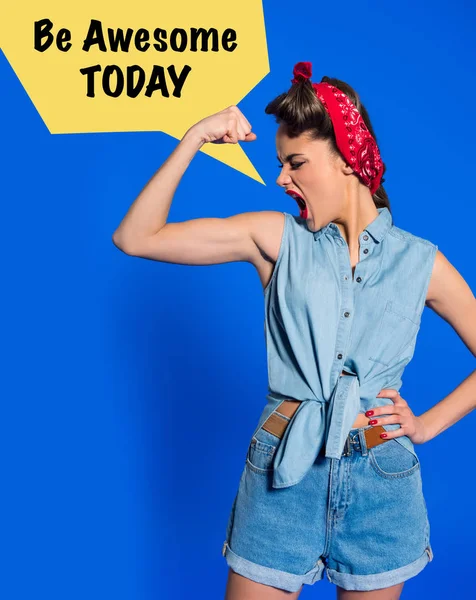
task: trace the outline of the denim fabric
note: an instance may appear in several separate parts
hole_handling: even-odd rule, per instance
[[[274,456],[273,487],[282,488],[297,484],[310,468],[324,444],[327,458],[339,459],[348,433],[358,415],[374,407],[392,404],[391,398],[376,397],[382,388],[401,389],[403,370],[412,358],[437,247],[429,241],[396,227],[388,208],[378,208],[378,215],[359,236],[359,259],[353,277],[348,247],[337,226],[332,222],[316,232],[309,230],[305,219],[287,213],[279,253],[271,279],[264,291],[265,309],[264,327],[268,362],[268,401],[260,417],[255,433],[285,397],[303,401],[294,415]],[[414,444],[406,435],[394,439],[415,454]],[[384,425],[387,430],[400,429],[400,424]],[[343,369],[355,377],[339,376]]]
[[[348,248],[334,222],[313,233],[302,218],[285,213],[285,223],[280,249],[271,280],[264,291],[265,309],[265,333],[268,361],[268,398],[247,450],[245,464],[227,526],[223,555],[233,570],[255,581],[290,591],[297,591],[303,583],[311,584],[323,578],[324,569],[330,581],[348,590],[370,590],[389,587],[416,575],[434,557],[428,536],[430,529],[422,487],[420,462],[411,439],[404,435],[367,449],[364,432],[372,426],[351,429],[357,415],[377,406],[392,405],[392,399],[375,397],[384,388],[401,389],[403,370],[412,357],[437,249],[437,245],[394,226],[389,210],[381,207],[377,216],[360,235],[359,259],[353,278]],[[265,421],[288,398],[302,401],[281,438],[261,428]],[[382,426],[387,430],[400,428],[399,424]],[[353,376],[340,376],[343,369]]]
[[[348,452],[338,459],[327,458],[322,450],[299,484],[281,489],[273,488],[273,457],[282,440],[265,430],[257,432],[257,443],[250,446],[228,523],[223,553],[229,566],[238,573],[254,581],[289,591],[298,591],[302,584],[312,584],[322,579],[325,571],[329,581],[347,590],[375,590],[398,584],[418,574],[433,558],[427,509],[422,489],[421,466],[418,457],[393,439],[368,450],[363,433],[368,427],[350,430]]]
[[[393,405],[391,398],[376,398],[382,388],[401,389],[403,372],[412,357],[437,249],[436,245],[395,226],[388,208],[378,208],[378,215],[360,235],[359,259],[353,278],[348,247],[334,222],[313,233],[303,219],[285,212],[285,224],[279,253],[270,282],[265,289],[265,332],[268,361],[268,399],[248,447],[245,464],[229,519],[223,553],[231,569],[255,581],[293,592],[322,578],[325,570],[330,581],[348,590],[370,590],[389,587],[416,575],[434,557],[429,539],[430,527],[422,487],[420,462],[411,439],[404,435],[367,449],[364,431],[372,426],[351,429],[358,414],[376,406]],[[302,401],[281,438],[261,428],[265,421],[288,398]],[[397,425],[383,425],[386,430],[401,428]],[[343,369],[352,376],[340,376]]]

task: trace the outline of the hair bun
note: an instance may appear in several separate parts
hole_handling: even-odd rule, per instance
[[[294,66],[293,73],[294,77],[291,81],[292,84],[295,84],[305,80],[309,80],[312,75],[312,66],[311,62],[299,62]]]

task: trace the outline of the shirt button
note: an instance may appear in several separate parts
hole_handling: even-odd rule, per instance
[[[356,278],[356,281],[360,283],[362,280],[362,279],[360,276]]]
[[[368,238],[369,240],[368,235],[364,235],[363,238],[364,240],[368,240]]]
[[[344,315],[345,317],[349,317],[350,315],[350,313],[349,312],[345,312]]]
[[[363,250],[364,254],[367,254],[369,250],[366,248],[365,250],[364,248],[364,252]]]
[[[348,280],[348,276],[346,274],[344,277],[344,280]]]
[[[337,356],[338,359],[342,359],[343,357],[343,356],[340,352]]]

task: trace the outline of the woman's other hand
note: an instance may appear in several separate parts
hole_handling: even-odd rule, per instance
[[[387,405],[374,408],[366,412],[365,415],[370,418],[369,424],[373,426],[381,425],[400,424],[400,428],[392,431],[386,431],[385,440],[406,435],[415,444],[423,444],[426,440],[425,429],[422,419],[414,414],[406,401],[400,395],[398,391],[389,388],[385,388],[380,391],[377,397],[383,397],[392,399],[393,405]],[[389,416],[377,418],[381,415],[391,415]]]

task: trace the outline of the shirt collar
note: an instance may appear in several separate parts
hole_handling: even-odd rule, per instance
[[[377,208],[379,214],[367,226],[364,231],[368,232],[376,242],[381,242],[392,225],[393,223],[392,215],[387,207]],[[335,223],[332,222],[313,233],[315,241],[326,231],[334,235],[340,236],[340,231]]]

